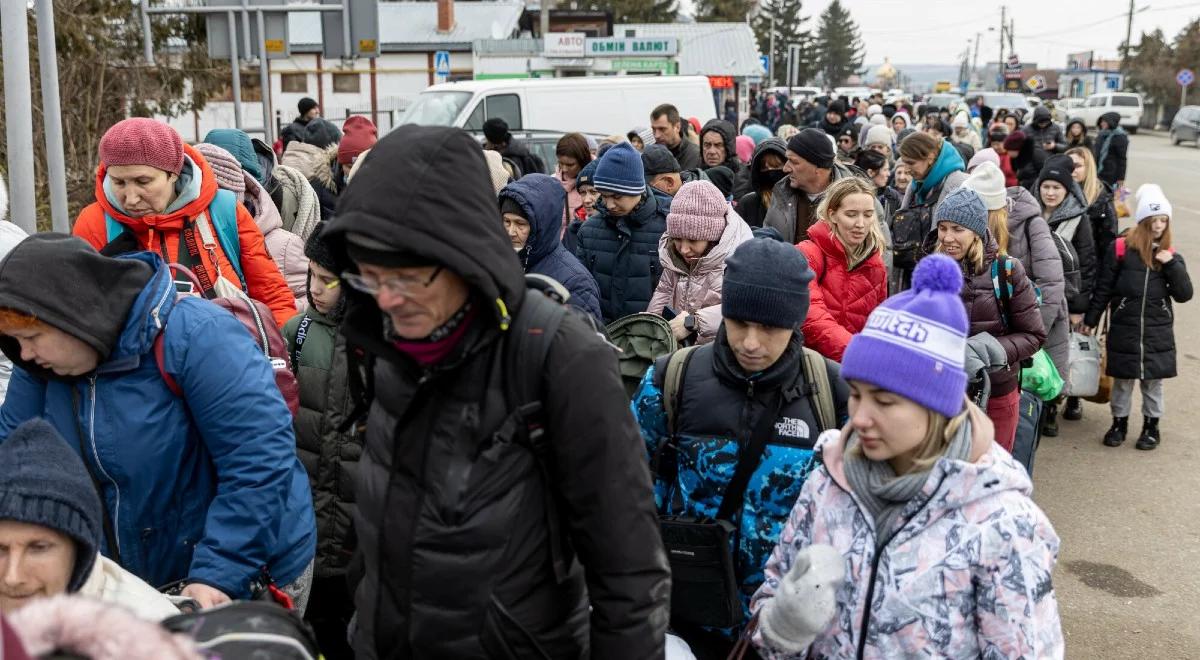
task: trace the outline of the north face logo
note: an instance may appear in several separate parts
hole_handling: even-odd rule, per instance
[[[775,425],[776,433],[781,436],[792,438],[810,439],[810,430],[808,425],[804,420],[784,417],[779,420]]]

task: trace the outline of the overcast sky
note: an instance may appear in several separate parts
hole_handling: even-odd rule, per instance
[[[999,49],[998,31],[988,32],[988,26],[999,29],[1001,3],[977,0],[841,0],[859,24],[866,47],[866,64],[881,63],[886,55],[895,64],[950,64],[958,62],[961,54],[981,31],[979,63],[996,60]],[[1097,57],[1116,57],[1125,35],[1128,0],[1007,0],[1008,15],[1015,20],[1016,51],[1023,61],[1035,61],[1042,67],[1065,67],[1068,53],[1094,49]],[[1159,27],[1172,39],[1189,20],[1200,17],[1200,0],[1135,0],[1136,8],[1149,7],[1134,15],[1132,42],[1137,45],[1139,33]],[[819,15],[832,0],[805,0],[803,13],[812,16],[810,23],[815,30]]]

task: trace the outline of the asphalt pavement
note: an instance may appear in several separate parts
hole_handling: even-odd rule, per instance
[[[1045,510],[1061,539],[1061,550],[1054,576],[1068,658],[1139,659],[1200,658],[1200,299],[1175,307],[1179,377],[1166,381],[1166,413],[1162,423],[1162,445],[1154,452],[1137,451],[1133,445],[1141,426],[1140,393],[1135,395],[1128,442],[1118,448],[1106,448],[1100,442],[1111,421],[1108,405],[1086,403],[1082,422],[1060,421],[1060,437],[1043,439],[1035,461],[1034,499]],[[1142,183],[1159,183],[1173,206],[1172,230],[1175,249],[1186,259],[1193,280],[1200,278],[1200,150],[1194,145],[1172,146],[1163,135],[1141,134],[1131,137],[1126,185],[1133,191]],[[1130,219],[1122,219],[1122,229],[1132,224]]]

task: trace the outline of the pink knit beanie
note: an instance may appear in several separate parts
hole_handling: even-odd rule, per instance
[[[667,217],[667,235],[672,238],[690,240],[719,241],[726,226],[726,214],[728,207],[725,197],[715,185],[707,181],[693,181],[685,184],[680,188],[672,202],[671,209]]]
[[[201,153],[213,171],[219,187],[235,193],[239,201],[243,201],[246,188],[245,177],[239,161],[230,152],[219,146],[207,143],[196,144],[195,149]]]
[[[128,165],[146,165],[169,173],[180,174],[184,160],[183,142],[178,133],[169,125],[149,118],[130,118],[113,125],[103,136],[99,145],[100,160],[106,167]]]

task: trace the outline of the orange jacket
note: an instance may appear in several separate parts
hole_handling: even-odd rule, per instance
[[[111,205],[104,191],[105,165],[101,162],[96,175],[95,194],[96,202],[84,208],[74,224],[74,234],[85,240],[98,250],[108,243],[106,213],[130,230],[144,249],[161,253],[165,249],[173,262],[179,248],[180,232],[186,221],[196,218],[210,205],[218,189],[211,167],[200,153],[188,145],[184,145],[184,151],[200,170],[201,190],[198,198],[173,213],[135,218],[123,214]],[[271,310],[276,323],[281,327],[296,313],[295,300],[275,262],[267,252],[263,235],[244,206],[237,204],[237,226],[241,249],[240,262],[249,296],[266,304]],[[232,282],[237,283],[235,270],[217,243],[218,263],[221,273]],[[214,282],[217,272],[205,250],[200,250],[200,261]]]

